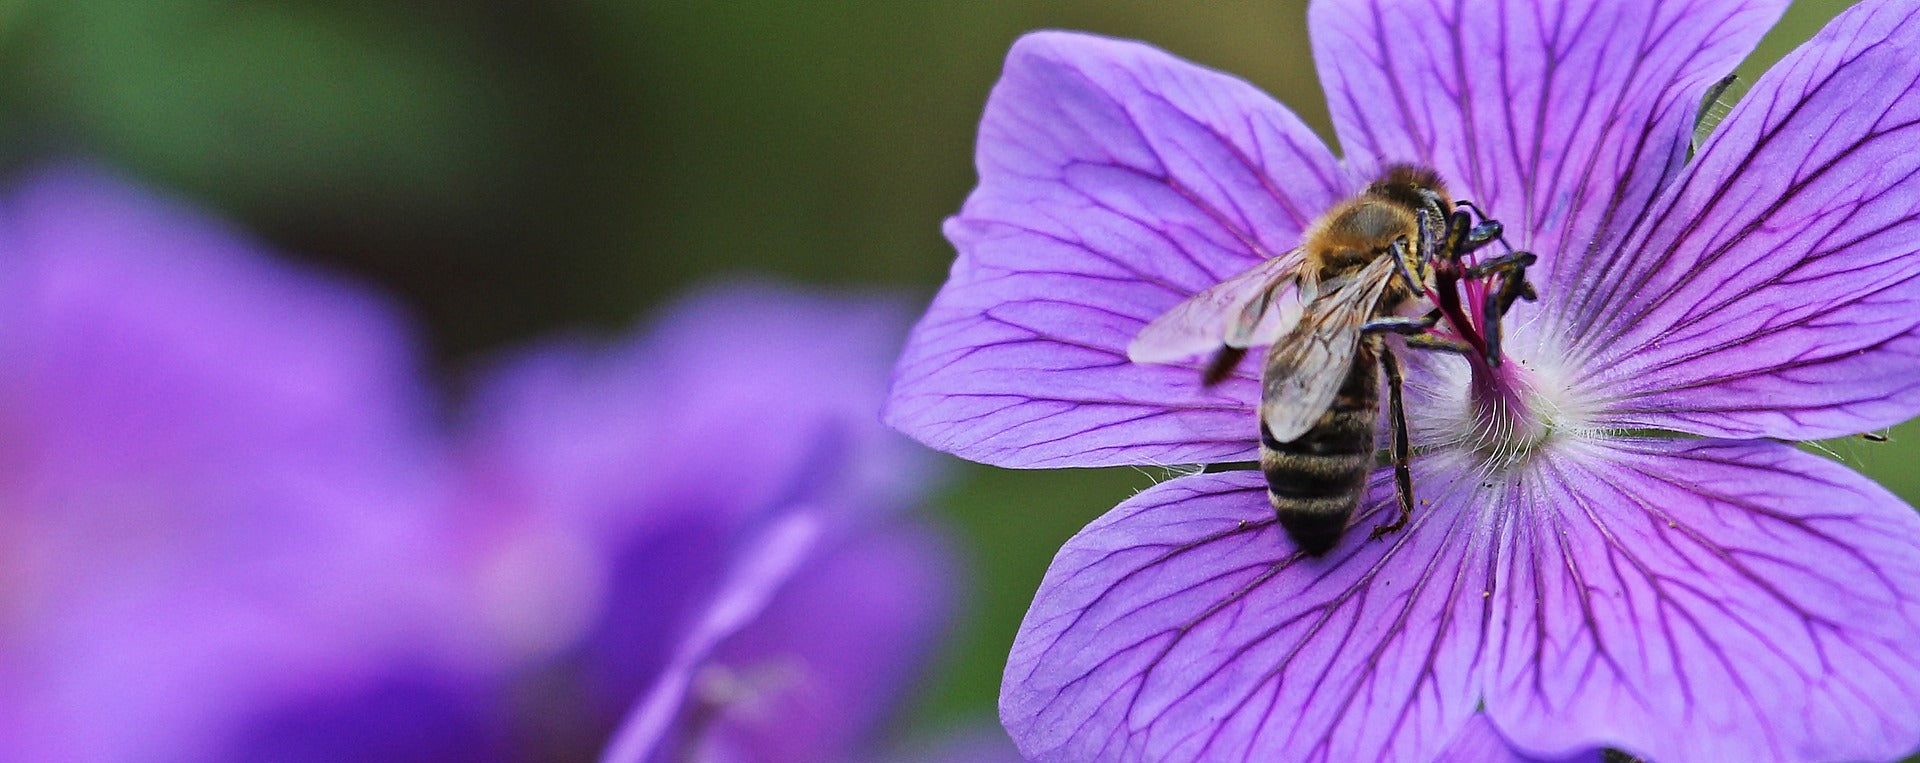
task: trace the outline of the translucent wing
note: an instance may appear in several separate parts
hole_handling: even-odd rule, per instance
[[[1329,282],[1327,291],[1305,307],[1305,313],[1287,335],[1269,350],[1262,380],[1261,419],[1271,435],[1278,441],[1289,442],[1305,434],[1331,406],[1351,367],[1361,339],[1361,331],[1389,283],[1394,265],[1390,257],[1379,258],[1351,277]]]
[[[1264,260],[1251,268],[1186,300],[1148,324],[1128,346],[1128,359],[1138,363],[1166,363],[1177,362],[1220,349],[1223,345],[1241,348],[1271,344],[1292,329],[1316,289],[1310,279],[1299,278],[1306,254],[1302,248]]]

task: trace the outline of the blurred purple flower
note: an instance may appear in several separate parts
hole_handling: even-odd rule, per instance
[[[217,756],[215,741],[239,732],[244,712],[270,700],[295,702],[364,680],[390,662],[433,649],[446,608],[434,519],[440,499],[434,441],[408,338],[383,302],[329,278],[260,260],[254,246],[219,226],[81,169],[41,173],[0,199],[0,593],[0,761],[199,760]]]
[[[1410,527],[1377,543],[1353,532],[1324,560],[1298,556],[1275,524],[1258,471],[1231,471],[1174,478],[1127,501],[1071,539],[1054,560],[1015,642],[1002,688],[1002,718],[1025,753],[1042,760],[1432,760],[1510,744],[1514,755],[1553,757],[1611,747],[1659,760],[1824,760],[1892,758],[1920,744],[1920,521],[1909,506],[1859,475],[1782,443],[1888,427],[1920,411],[1920,225],[1920,19],[1911,2],[1864,1],[1762,77],[1690,160],[1690,139],[1702,91],[1738,63],[1782,10],[1773,0],[1475,0],[1443,6],[1394,0],[1317,0],[1308,17],[1345,160],[1338,160],[1296,117],[1248,85],[1138,44],[1063,33],[1035,33],[1016,44],[985,111],[978,147],[979,186],[946,230],[961,256],[898,364],[888,420],[936,448],[1014,468],[1241,462],[1254,458],[1257,381],[1246,376],[1203,390],[1193,369],[1129,364],[1125,348],[1146,323],[1189,296],[1295,245],[1307,223],[1393,162],[1426,162],[1542,260],[1534,275],[1541,302],[1516,308],[1499,372],[1424,353],[1410,370],[1420,506]],[[1379,523],[1394,490],[1379,475],[1353,526]]]
[[[517,354],[489,373],[454,438],[438,433],[401,321],[364,290],[267,260],[254,242],[97,174],[72,169],[36,177],[0,204],[0,584],[0,761],[584,760],[600,754],[623,714],[643,696],[672,713],[657,750],[681,760],[826,760],[865,755],[945,625],[953,588],[950,553],[936,531],[905,511],[931,477],[923,452],[877,422],[889,363],[907,321],[897,306],[748,286],[711,292],[681,304],[644,336],[617,344],[557,343]]]
[[[627,732],[628,746],[608,752],[610,760],[833,760],[862,752],[921,666],[946,620],[953,587],[950,553],[928,527],[902,512],[931,475],[923,452],[878,423],[888,364],[907,323],[897,305],[809,296],[767,288],[736,288],[708,293],[681,304],[641,340],[610,350],[563,345],[536,349],[504,364],[478,399],[467,453],[480,503],[493,522],[562,529],[572,535],[547,557],[515,553],[494,611],[515,635],[577,622],[571,634],[537,638],[561,649],[590,704],[581,715],[597,719],[596,745],[606,740],[615,722],[641,697],[655,720]],[[555,616],[550,592],[523,586],[528,574],[586,556],[608,578],[573,590],[597,590],[602,600],[578,616]]]
[[[456,505],[473,621],[471,650],[484,655],[492,685],[449,679],[411,696],[444,719],[463,696],[483,701],[446,725],[488,745],[461,750],[464,758],[548,760],[585,759],[602,753],[628,709],[640,702],[658,723],[625,733],[625,747],[604,750],[608,760],[825,761],[865,754],[936,643],[953,595],[951,554],[932,528],[903,511],[931,476],[922,452],[878,423],[888,361],[907,322],[892,304],[811,296],[764,287],[735,287],[690,298],[637,339],[612,345],[562,341],[518,353],[487,373],[461,433],[458,460],[464,480]],[[302,760],[390,759],[389,684],[342,697],[313,724],[311,707],[250,750],[250,757]],[[421,761],[442,755],[442,745],[422,748]]]
[[[608,760],[827,761],[866,753],[936,643],[953,595],[951,554],[938,533],[903,511],[929,475],[922,453],[877,422],[888,360],[906,323],[902,311],[890,304],[809,296],[765,287],[736,287],[689,298],[638,339],[610,346],[561,341],[515,354],[487,373],[461,436],[458,461],[465,479],[454,510],[472,619],[468,646],[490,669],[480,679],[445,676],[423,680],[415,665],[399,665],[390,681],[336,697],[328,707],[298,707],[258,735],[242,758],[285,760],[395,759],[397,749],[433,759],[583,760],[600,754],[629,708],[641,701],[656,720],[604,755]],[[437,732],[398,735],[391,720],[412,713],[440,722]]]

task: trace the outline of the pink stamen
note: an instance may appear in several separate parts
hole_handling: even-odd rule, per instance
[[[1482,325],[1489,300],[1497,299],[1504,277],[1465,278],[1464,270],[1474,265],[1470,256],[1457,263],[1436,263],[1436,287],[1428,290],[1444,317],[1444,325],[1474,350],[1467,355],[1471,371],[1469,394],[1473,432],[1461,433],[1479,449],[1507,460],[1527,452],[1546,433],[1546,423],[1539,418],[1532,374],[1517,362],[1490,362],[1487,356],[1487,334],[1494,327]]]

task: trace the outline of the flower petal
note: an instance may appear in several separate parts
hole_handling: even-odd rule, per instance
[[[899,509],[935,480],[925,451],[877,421],[891,366],[909,319],[904,307],[887,299],[817,295],[788,287],[750,283],[712,284],[670,305],[634,337],[603,344],[574,339],[545,342],[499,359],[481,378],[462,442],[481,493],[496,504],[519,499],[541,510],[575,514],[564,519],[603,537],[620,537],[669,521],[674,512],[742,517],[793,498],[794,485],[811,480],[831,482],[815,500]],[[724,481],[712,479],[716,464],[737,464]],[[825,463],[823,442],[847,452]]]
[[[1714,436],[1804,439],[1835,436],[1894,424],[1920,411],[1920,256],[1920,107],[1920,16],[1911,3],[1862,2],[1768,72],[1719,127],[1683,178],[1653,206],[1651,230],[1623,241],[1616,259],[1588,270],[1579,288],[1542,296],[1565,304],[1547,330],[1575,344],[1571,354],[1611,402],[1608,426],[1668,428]]]
[[[395,665],[389,674],[354,687],[330,687],[316,696],[274,707],[264,715],[251,719],[228,748],[199,759],[231,761],[381,761],[385,763],[427,763],[431,761],[511,761],[513,720],[510,715],[507,688],[466,676],[451,676],[423,665]]]
[[[399,654],[460,640],[452,601],[429,402],[405,326],[394,306],[361,285],[289,264],[237,229],[97,169],[69,166],[29,174],[0,192],[0,445],[0,752],[8,760],[204,760],[259,705],[352,685]]]
[[[1547,458],[1514,495],[1498,570],[1485,705],[1498,728],[1520,748],[1555,751],[1605,744],[1656,760],[1808,761],[1890,759],[1920,745],[1920,656],[1911,647],[1920,637],[1920,517],[1899,499],[1844,467],[1775,442],[1637,441]]]
[[[1125,348],[1149,321],[1192,295],[1296,245],[1304,226],[1351,189],[1327,149],[1295,116],[1249,85],[1140,44],[1051,31],[1029,35],[1016,43],[986,108],[978,149],[979,186],[946,231],[960,253],[951,277],[912,336],[898,369],[888,421],[934,447],[988,463],[1021,467],[1208,462],[1252,457],[1250,410],[1258,385],[1239,379],[1204,392],[1193,369],[1131,364]]]
[[[1318,0],[1308,13],[1316,58],[1342,149],[1356,169],[1372,170],[1390,162],[1420,161],[1439,170],[1457,196],[1473,200],[1506,225],[1513,243],[1536,252],[1544,260],[1534,279],[1544,295],[1558,293],[1592,267],[1601,242],[1646,221],[1637,215],[1683,163],[1704,87],[1732,70],[1783,11],[1783,0],[1472,0],[1448,3],[1414,0]]]
[[[1427,760],[1439,753],[1475,711],[1475,659],[1483,630],[1489,537],[1468,512],[1439,508],[1462,504],[1460,469],[1437,469],[1444,456],[1416,465],[1416,482],[1435,507],[1422,508],[1406,529],[1382,542],[1367,542],[1364,530],[1351,531],[1331,555],[1317,560],[1298,555],[1275,522],[1259,472],[1243,471],[1187,477],[1163,483],[1123,503],[1070,540],[1054,560],[1013,645],[1001,698],[1002,719],[1025,754],[1040,760]],[[1355,528],[1367,528],[1391,501],[1391,481],[1379,480]]]
[[[798,509],[778,518],[742,552],[696,626],[684,637],[671,663],[644,693],[603,759],[615,763],[684,759],[753,760],[852,760],[862,743],[893,708],[945,622],[953,596],[951,551],[927,525],[908,521],[887,522],[838,537],[823,537],[819,514]]]
[[[1572,756],[1547,758],[1531,756],[1515,749],[1499,732],[1485,714],[1481,713],[1469,718],[1465,727],[1435,761],[1441,763],[1604,763],[1604,753],[1598,749],[1583,751]]]
[[[765,694],[719,711],[707,741],[711,748],[732,753],[715,759],[765,761],[853,760],[868,751],[862,748],[902,706],[902,695],[920,671],[948,617],[954,595],[952,552],[940,537],[918,522],[892,522],[849,539],[800,571],[760,617],[714,653],[713,664],[749,682],[763,676]]]
[[[742,546],[731,569],[710,600],[709,606],[684,638],[666,668],[628,714],[612,738],[602,760],[618,763],[637,763],[661,759],[677,743],[670,736],[687,703],[700,667],[725,640],[740,632],[761,615],[781,587],[814,555],[820,538],[822,521],[818,511],[808,507],[798,507],[773,519],[759,535]]]

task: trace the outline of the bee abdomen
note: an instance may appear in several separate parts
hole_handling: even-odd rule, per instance
[[[1276,441],[1262,425],[1261,467],[1269,488],[1269,498],[1279,522],[1299,548],[1314,556],[1326,553],[1339,540],[1352,513],[1364,493],[1372,467],[1377,414],[1377,368],[1373,363],[1356,362],[1334,403],[1309,431],[1292,441]]]

